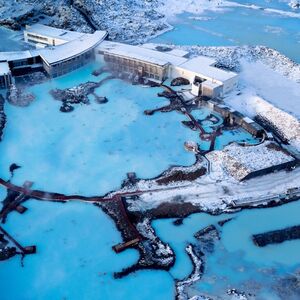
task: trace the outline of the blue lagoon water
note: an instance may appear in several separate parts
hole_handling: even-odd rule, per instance
[[[214,150],[220,150],[229,144],[233,142],[237,142],[251,144],[256,144],[260,141],[254,137],[247,131],[240,127],[241,128],[227,129],[222,130],[222,134],[216,137],[215,145]],[[222,125],[223,120],[221,115],[207,108],[202,108],[193,111],[192,114],[196,120],[200,121],[200,123],[206,133],[211,133],[216,130],[218,126]],[[199,135],[199,145],[201,150],[209,150],[211,142],[203,139]],[[210,115],[216,117],[218,121],[214,123],[206,119]]]
[[[175,266],[171,269],[171,273],[175,278],[182,279],[192,271],[192,264],[184,249],[189,243],[198,244],[193,236],[197,231],[214,223],[221,232],[221,241],[216,243],[215,252],[210,255],[205,256],[205,271],[202,279],[189,288],[190,296],[200,294],[215,296],[225,295],[227,289],[234,288],[256,294],[259,299],[278,299],[273,290],[279,278],[291,274],[300,268],[300,262],[299,258],[300,240],[289,241],[278,245],[272,245],[262,248],[255,246],[251,239],[252,234],[265,232],[299,224],[300,220],[299,213],[300,205],[299,201],[279,207],[264,209],[245,210],[238,213],[227,215],[212,216],[205,214],[195,214],[185,219],[182,226],[175,226],[172,219],[158,220],[152,222],[157,234],[165,241],[169,243],[178,255]],[[218,221],[228,218],[234,218],[222,228],[217,225]]]
[[[171,20],[171,24],[174,28],[173,30],[165,33],[152,40],[153,42],[174,44],[179,45],[222,46],[245,45],[264,45],[275,49],[279,51],[295,61],[300,63],[300,18],[285,16],[260,10],[237,7],[232,7],[213,12],[206,12],[201,15],[202,19],[195,19],[193,14],[184,13]],[[275,8],[282,8],[275,5]],[[277,1],[269,3],[279,3]]]
[[[77,105],[72,113],[60,113],[59,108],[61,103],[53,99],[49,92],[52,88],[68,88],[90,80],[101,80],[109,74],[103,74],[97,78],[90,74],[99,64],[94,63],[63,77],[33,86],[28,90],[35,95],[37,99],[27,108],[14,107],[6,102],[7,124],[1,144],[0,173],[3,178],[10,178],[9,167],[11,163],[16,163],[22,167],[16,170],[12,182],[20,185],[26,180],[34,181],[34,188],[50,191],[88,195],[96,194],[101,195],[119,187],[127,172],[135,171],[139,177],[149,178],[157,175],[171,165],[191,165],[195,160],[195,156],[183,150],[183,143],[187,140],[199,141],[199,132],[194,132],[180,124],[186,118],[177,112],[159,113],[149,116],[143,115],[144,110],[166,105],[168,101],[156,95],[162,89],[135,86],[118,79],[109,80],[95,91],[98,95],[108,97],[109,103],[98,105],[91,96],[89,105]],[[24,205],[29,208],[25,215],[14,213],[9,215],[5,229],[9,232],[23,245],[38,245],[38,255],[26,256],[23,269],[18,257],[2,262],[0,270],[0,287],[5,287],[5,299],[51,299],[55,298],[80,299],[142,299],[169,299],[174,298],[174,284],[173,277],[182,278],[191,271],[192,265],[184,251],[185,242],[193,227],[182,227],[182,232],[176,232],[177,240],[170,243],[176,252],[176,264],[170,273],[161,271],[144,271],[133,274],[121,280],[113,280],[113,273],[136,262],[139,254],[132,250],[116,255],[111,247],[120,242],[121,238],[111,219],[100,210],[92,205],[77,203],[58,204],[31,200]],[[194,111],[196,118],[203,119],[212,111],[204,109]],[[225,134],[225,138],[217,142],[219,148],[231,141]],[[238,136],[232,132],[233,140],[245,139],[245,136]],[[206,128],[208,133],[213,126],[208,122]],[[2,200],[5,196],[5,190],[0,188]],[[209,221],[213,217],[205,216]],[[17,283],[18,289],[12,288]]]
[[[0,263],[0,279],[1,299],[7,300],[64,299],[174,299],[174,278],[182,279],[189,275],[193,267],[189,257],[184,250],[187,244],[197,242],[193,236],[199,229],[230,217],[235,217],[221,229],[221,240],[217,243],[214,254],[205,257],[206,263],[203,278],[189,289],[189,296],[197,294],[223,295],[228,288],[236,288],[251,292],[255,290],[262,299],[279,299],[273,289],[277,279],[300,268],[300,241],[292,241],[259,249],[250,241],[253,234],[299,224],[300,201],[275,208],[247,210],[229,215],[212,216],[202,213],[185,218],[182,226],[175,226],[172,219],[157,220],[152,223],[158,236],[172,247],[176,254],[176,263],[170,271],[140,271],[118,280],[113,279],[113,273],[133,264],[139,259],[136,250],[127,250],[120,254],[115,254],[111,247],[122,240],[112,220],[96,206],[80,203],[60,204],[30,200],[24,204],[29,210],[23,215],[11,213],[4,228],[23,245],[37,245],[37,255],[26,256],[22,268],[19,256]],[[60,102],[54,100],[48,92],[54,88],[68,88],[90,80],[95,81],[101,79],[90,75],[98,64],[91,64],[65,76],[33,87],[29,89],[36,97],[36,101],[26,108],[18,108],[6,103],[5,108],[8,121],[0,147],[0,176],[6,179],[10,178],[9,167],[12,162],[23,166],[16,171],[12,183],[21,184],[26,180],[34,181],[34,188],[57,192],[90,195],[101,195],[118,188],[128,172],[136,172],[139,177],[146,178],[155,177],[171,165],[192,165],[196,158],[182,148],[186,140],[197,141],[202,149],[209,149],[209,144],[199,139],[199,132],[194,132],[182,126],[181,121],[186,120],[184,116],[175,112],[169,113],[158,113],[148,117],[143,114],[144,110],[162,106],[168,103],[165,99],[157,97],[158,88],[148,88],[131,85],[118,79],[108,81],[96,91],[99,96],[106,96],[109,100],[108,104],[98,105],[91,96],[91,105],[76,105],[74,111],[66,114],[59,112]],[[275,48],[299,63],[300,44],[299,19],[247,8],[229,8],[219,12],[207,12],[197,21],[192,14],[183,14],[171,22],[175,29],[152,40],[157,42],[187,45],[223,46],[227,45],[262,44]],[[232,141],[258,142],[241,129],[224,132],[216,141],[216,149],[220,149]],[[0,28],[0,51],[17,50],[22,48],[11,32]],[[256,0],[251,2],[264,7],[288,10],[286,3]],[[199,119],[205,118],[209,111],[201,110],[192,113]],[[1,200],[5,197],[6,191],[0,187]],[[214,125],[208,122],[205,129],[209,132]]]
[[[89,204],[77,203],[59,204],[32,200],[25,203],[29,210],[22,216],[16,213],[11,214],[5,227],[16,239],[24,245],[37,245],[38,249],[37,254],[25,258],[23,267],[21,267],[19,256],[1,263],[0,277],[1,299],[5,300],[63,299],[141,299],[140,295],[147,299],[172,299],[174,294],[172,277],[166,272],[158,272],[142,271],[119,280],[114,280],[113,273],[136,262],[139,254],[134,250],[128,250],[119,254],[115,254],[111,247],[122,240],[112,220],[99,209]]]
[[[95,92],[100,95],[107,96],[109,100],[108,104],[99,105],[92,100],[90,105],[78,105],[72,113],[60,113],[59,108],[61,103],[53,99],[49,92],[52,88],[62,88],[71,87],[89,80],[100,80],[89,74],[97,65],[91,65],[59,79],[35,86],[30,90],[36,97],[36,101],[28,108],[19,108],[6,104],[6,110],[8,117],[8,123],[4,133],[4,139],[0,146],[0,150],[2,154],[0,172],[2,176],[9,178],[9,165],[14,162],[22,166],[16,173],[13,182],[21,184],[26,180],[35,181],[35,187],[64,193],[103,194],[118,188],[128,172],[136,172],[139,177],[146,178],[156,176],[171,165],[192,165],[196,159],[193,154],[183,151],[183,145],[186,140],[197,138],[195,134],[180,124],[185,117],[175,112],[167,114],[156,114],[150,117],[143,114],[143,110],[163,105],[164,100],[157,97],[158,88],[147,88],[139,86],[134,86],[117,79],[108,81]]]
[[[195,161],[194,155],[183,150],[184,141],[192,140],[201,143],[203,150],[209,146],[200,140],[198,132],[194,132],[182,125],[181,121],[185,120],[185,116],[176,112],[166,113],[157,113],[152,116],[143,115],[144,110],[166,105],[167,101],[156,96],[162,88],[151,88],[133,85],[118,79],[109,80],[96,90],[97,95],[108,97],[109,103],[100,105],[91,98],[91,105],[77,105],[74,111],[70,113],[61,113],[59,109],[61,102],[55,101],[49,93],[50,89],[72,87],[88,80],[100,80],[108,75],[103,74],[101,78],[97,78],[91,75],[92,70],[100,66],[94,63],[66,76],[37,85],[28,90],[37,98],[29,107],[23,108],[15,107],[9,104],[5,107],[8,118],[8,122],[4,132],[4,138],[0,146],[1,155],[0,160],[0,175],[6,179],[10,178],[9,167],[14,162],[22,167],[16,171],[12,182],[21,185],[26,180],[33,181],[36,189],[66,193],[76,193],[88,195],[100,195],[119,188],[127,172],[136,172],[139,178],[150,178],[158,175],[172,165],[192,165]],[[229,143],[235,141],[254,140],[249,133],[239,130],[232,130],[217,138],[216,149],[220,149]],[[203,109],[194,112],[204,116],[208,114],[208,110]]]

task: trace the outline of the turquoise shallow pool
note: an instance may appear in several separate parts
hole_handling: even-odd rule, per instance
[[[221,150],[226,146],[233,142],[245,143],[250,144],[256,144],[260,141],[254,137],[248,132],[240,127],[232,129],[226,129],[222,130],[222,134],[216,137],[215,145],[214,150]],[[202,127],[206,133],[211,133],[217,130],[217,128],[223,124],[223,120],[221,115],[207,108],[195,109],[197,110],[192,111],[192,114]],[[209,150],[211,142],[203,139],[199,135],[199,145],[201,150]],[[209,117],[214,117],[211,121]]]
[[[171,25],[174,26],[174,30],[165,33],[152,40],[153,42],[164,43],[169,43],[179,45],[221,46],[244,45],[264,45],[275,49],[286,55],[295,61],[300,63],[300,18],[295,18],[258,10],[237,7],[213,12],[207,12],[201,15],[201,19],[195,19],[193,15],[184,13],[175,17],[177,18],[171,21]],[[281,3],[276,1],[272,2],[274,5],[269,6],[263,1],[256,1],[261,3],[254,3],[261,6],[273,7],[277,9],[282,9],[281,4],[275,5],[274,3]]]
[[[21,184],[26,180],[35,181],[35,188],[67,193],[96,194],[100,195],[118,188],[128,172],[136,172],[139,177],[146,178],[157,176],[171,165],[190,165],[194,163],[195,159],[194,155],[183,150],[184,141],[197,138],[196,134],[182,126],[181,122],[185,117],[179,113],[157,114],[150,117],[143,114],[143,110],[163,105],[166,101],[156,96],[160,88],[147,88],[139,86],[134,86],[120,80],[110,80],[95,91],[100,95],[106,96],[109,100],[108,104],[99,105],[92,100],[90,105],[78,105],[72,113],[63,113],[59,112],[60,102],[53,99],[49,93],[50,89],[70,87],[89,80],[99,80],[90,74],[97,65],[90,65],[64,77],[32,87],[31,92],[36,96],[36,100],[29,108],[19,108],[6,104],[6,112],[8,116],[8,123],[4,133],[4,139],[0,146],[1,155],[0,172],[5,178],[9,177],[9,165],[14,162],[22,166],[17,172],[13,182]]]

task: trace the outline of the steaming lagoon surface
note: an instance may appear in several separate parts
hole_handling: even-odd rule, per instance
[[[136,262],[139,254],[132,249],[116,255],[110,248],[122,239],[112,220],[96,206],[80,203],[61,204],[29,200],[25,205],[29,210],[23,215],[11,213],[4,228],[23,245],[38,245],[38,254],[25,257],[23,268],[20,263],[20,256],[0,263],[0,276],[1,300],[52,299],[174,299],[174,278],[182,279],[192,271],[193,266],[184,249],[189,242],[196,243],[193,234],[201,228],[229,217],[235,218],[221,230],[221,240],[216,246],[216,252],[207,258],[205,273],[202,280],[192,286],[189,291],[190,295],[200,294],[221,295],[229,288],[240,288],[246,291],[256,288],[261,299],[283,299],[273,293],[280,277],[299,269],[299,241],[292,241],[259,249],[251,243],[251,234],[299,224],[299,201],[272,209],[248,210],[231,215],[211,216],[204,214],[196,214],[185,219],[182,226],[174,226],[173,220],[159,220],[152,222],[157,235],[174,249],[176,256],[175,266],[169,271],[140,271],[118,280],[113,279],[113,273]],[[98,65],[92,64],[63,77],[35,86],[29,90],[38,98],[28,108],[18,108],[6,103],[5,108],[8,120],[0,147],[0,176],[9,180],[9,165],[17,162],[22,168],[16,170],[12,183],[21,185],[26,179],[34,182],[33,188],[56,192],[90,195],[102,195],[119,187],[127,172],[136,172],[138,177],[149,178],[156,176],[172,165],[191,165],[196,160],[192,154],[184,151],[183,144],[187,139],[199,142],[202,149],[207,149],[208,145],[200,141],[198,133],[185,128],[181,123],[186,117],[175,112],[165,114],[159,113],[149,116],[143,115],[144,110],[166,105],[167,101],[155,95],[162,89],[134,86],[117,79],[108,81],[96,91],[99,95],[108,97],[109,103],[100,105],[91,100],[91,105],[76,105],[73,112],[66,114],[59,112],[60,102],[54,100],[48,92],[54,88],[67,88],[90,80],[95,81],[100,79],[90,74]],[[267,46],[273,47],[299,62],[299,36],[294,33],[295,24],[300,20],[269,15],[261,11],[236,8],[225,14],[207,13],[207,20],[196,20],[185,14],[180,23],[174,22],[175,30],[158,37],[155,41],[180,44],[227,45],[256,44],[263,40]],[[217,140],[216,146],[219,150],[231,141],[257,142],[244,132],[226,133]],[[248,35],[234,26],[226,27],[233,19],[250,31]],[[5,190],[0,188],[1,196],[5,198]]]

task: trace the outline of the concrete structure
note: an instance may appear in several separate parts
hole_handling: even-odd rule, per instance
[[[40,44],[52,46],[57,46],[78,39],[84,35],[84,33],[82,33],[60,29],[40,24],[36,24],[28,26],[28,24],[24,32],[24,40],[29,43]]]
[[[39,55],[41,56],[43,63],[44,70],[47,72],[50,77],[57,77],[72,71],[82,66],[88,62],[95,58],[94,54],[95,47],[99,45],[103,41],[107,34],[106,32],[102,31],[96,31],[92,34],[83,34],[80,38],[61,45],[56,47],[47,47],[39,51]]]
[[[163,81],[168,78],[172,78],[182,77],[188,79],[191,83],[191,93],[195,96],[206,96],[213,98],[222,96],[234,89],[238,83],[238,74],[217,68],[215,60],[211,58],[202,56],[190,59],[186,58],[188,52],[174,49],[164,50],[160,51],[154,48],[152,44],[148,44],[141,46],[135,46],[112,42],[105,41],[96,48],[96,57],[101,60],[102,59],[115,71],[134,75],[156,81]]]
[[[113,71],[127,74],[134,77],[147,79],[160,83],[168,78],[173,79],[177,77],[182,77],[189,80],[191,84],[191,93],[195,96],[205,96],[213,98],[222,96],[229,92],[237,86],[238,78],[237,74],[217,68],[215,59],[202,56],[190,59],[187,58],[188,54],[186,51],[162,47],[158,47],[152,44],[146,44],[142,46],[135,46],[115,42],[103,41],[108,33],[104,31],[96,31],[92,34],[75,32],[51,27],[39,24],[30,26],[26,26],[24,33],[24,37],[25,41],[36,45],[36,49],[28,51],[10,52],[6,52],[0,53],[0,63],[4,63],[1,68],[1,87],[8,87],[11,83],[13,77],[28,74],[37,71],[44,71],[51,77],[57,77],[72,71],[82,66],[91,60],[95,58],[106,62]],[[10,73],[6,70],[8,65]]]
[[[9,66],[7,62],[0,62],[0,88],[5,88],[9,86],[12,82],[12,77],[11,72]]]
[[[162,81],[169,77],[169,66],[172,64],[180,64],[186,61],[186,58],[176,55],[170,54],[167,52],[160,52],[146,47],[129,45],[115,42],[104,41],[97,47],[96,56],[99,60],[105,59],[104,60],[113,70],[121,72],[135,75],[146,78],[151,80]]]
[[[224,95],[232,90],[237,87],[238,81],[238,76],[236,73],[220,69],[216,67],[215,68],[216,62],[214,59],[208,57],[200,56],[191,59],[179,65],[175,66],[175,65],[170,68],[170,77],[174,78],[177,77],[183,77],[189,80],[192,84],[192,93],[196,96],[207,96],[213,98]]]
[[[93,59],[94,59],[95,47],[101,43],[107,35],[107,31],[97,31],[92,34],[78,33],[54,28],[47,26],[37,24],[27,28],[24,32],[24,39],[29,42],[35,42],[43,46],[33,50],[10,52],[0,52],[0,88],[8,88],[15,76],[20,76],[32,73],[38,71],[46,72],[51,77],[55,77],[60,76],[76,69],[82,66]],[[9,71],[7,73],[7,65]],[[58,45],[53,47],[53,44]]]
[[[233,125],[233,126],[237,125],[241,127],[247,131],[252,135],[258,138],[273,140],[273,136],[270,136],[270,133],[267,133],[263,127],[253,120],[237,111],[233,109],[226,105],[218,103],[217,101],[211,100],[202,100],[199,104],[212,110],[216,112],[221,115],[224,120],[224,124]]]

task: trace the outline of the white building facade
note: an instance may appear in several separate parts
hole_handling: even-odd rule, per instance
[[[160,83],[166,80],[182,77],[190,81],[190,93],[194,96],[222,97],[237,87],[239,77],[236,73],[221,69],[216,67],[216,61],[212,58],[201,56],[193,58],[188,58],[188,52],[176,49],[157,47],[153,44],[148,44],[137,46],[103,40],[107,35],[107,31],[96,31],[92,34],[76,32],[51,27],[40,24],[26,26],[24,33],[24,38],[26,42],[37,45],[35,50],[12,52],[0,52],[0,72],[0,87],[7,87],[11,82],[13,76],[20,76],[37,71],[44,71],[51,77],[61,76],[78,68],[95,58],[104,62],[114,71],[130,74]]]

